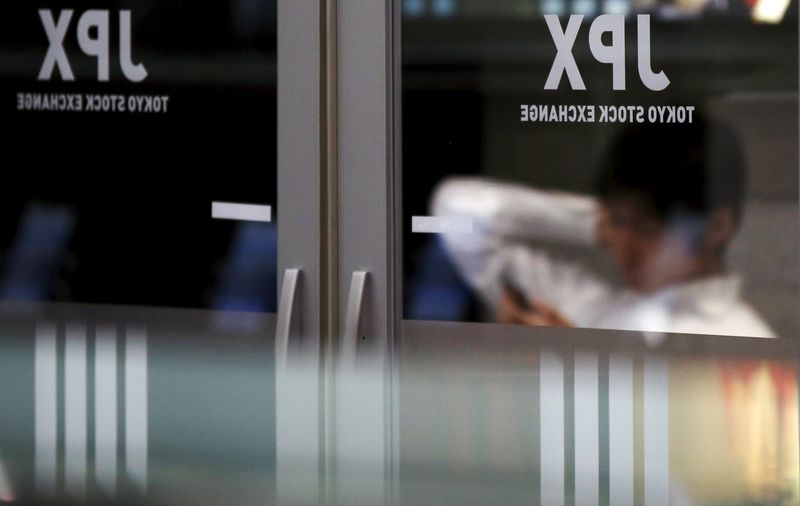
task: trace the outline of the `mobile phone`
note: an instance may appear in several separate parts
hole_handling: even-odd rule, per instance
[[[533,304],[527,297],[524,292],[507,272],[503,276],[501,282],[504,291],[511,296],[516,305],[526,310],[534,310]]]

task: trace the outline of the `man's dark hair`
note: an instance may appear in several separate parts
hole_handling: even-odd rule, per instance
[[[597,195],[603,200],[625,197],[639,198],[656,218],[667,222],[680,215],[707,218],[716,210],[729,208],[739,222],[746,191],[746,169],[738,136],[730,127],[722,123],[708,121],[696,115],[692,124],[643,124],[625,129],[613,140],[602,164],[596,182]]]

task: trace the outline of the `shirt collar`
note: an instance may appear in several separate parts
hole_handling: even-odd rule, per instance
[[[673,307],[675,309],[690,309],[705,314],[712,314],[721,313],[740,300],[742,280],[740,276],[735,274],[727,274],[704,278],[684,283],[668,286],[646,297],[646,299]]]

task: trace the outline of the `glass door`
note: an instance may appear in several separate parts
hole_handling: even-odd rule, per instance
[[[261,0],[232,0],[206,5],[183,1],[95,2],[57,0],[36,4],[9,2],[0,21],[0,108],[6,127],[2,142],[8,176],[0,206],[0,368],[0,501],[121,501],[207,504],[273,503],[293,496],[291,475],[312,491],[301,498],[316,503],[320,468],[319,399],[318,262],[319,234],[318,157],[309,150],[320,138],[319,98],[320,4]],[[301,381],[292,381],[293,361],[300,354],[306,362]]]
[[[591,505],[610,504],[799,504],[797,399],[798,205],[797,2],[671,2],[526,0],[497,2],[403,0],[397,2],[395,109],[400,126],[393,134],[401,181],[394,196],[403,205],[398,232],[396,294],[402,306],[392,348],[394,479],[399,503]]]

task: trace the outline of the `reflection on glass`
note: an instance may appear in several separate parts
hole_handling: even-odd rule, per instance
[[[608,2],[564,2],[563,7],[544,0],[537,2],[458,3],[454,16],[445,22],[406,15],[403,25],[403,86],[404,318],[418,320],[473,321],[682,333],[795,338],[798,330],[798,211],[797,22],[782,15],[771,25],[757,21],[753,5],[736,2],[632,2],[615,6]],[[595,15],[612,12],[644,15],[613,19],[626,42],[620,65],[603,62],[597,49]],[[564,15],[554,23],[543,18],[552,9]],[[568,31],[569,47],[553,31]],[[566,15],[579,11],[588,18],[568,20]],[[649,44],[640,36],[649,21]],[[548,78],[563,67],[559,81]],[[535,7],[523,13],[522,4]]]
[[[523,332],[509,333],[479,354],[468,351],[493,334],[488,328],[469,335],[453,333],[453,325],[411,322],[404,325],[406,346],[400,378],[401,504],[484,504],[499,499],[505,504],[553,504],[796,505],[800,499],[797,375],[797,362],[780,359],[750,359],[706,353],[651,353],[632,345],[618,348],[600,336],[593,341],[572,340],[567,333],[538,340],[527,339]],[[666,349],[682,349],[685,344],[704,338],[694,336],[668,342]],[[759,355],[756,343],[742,353]],[[702,349],[711,350],[715,345],[706,341]],[[714,341],[723,349],[725,338]]]
[[[711,367],[705,363],[690,361],[673,368],[674,385],[671,399],[674,404],[671,415],[671,425],[691,428],[676,443],[672,459],[686,491],[702,503],[709,503],[715,500],[730,503],[736,500],[749,504],[797,504],[800,499],[798,491],[800,472],[798,466],[799,452],[797,434],[798,420],[797,367],[789,363],[762,361],[723,360]],[[708,449],[709,453],[702,456],[698,455],[697,447]],[[725,480],[724,475],[735,476],[735,480]]]
[[[533,17],[542,14],[554,14],[558,15],[579,14],[591,17],[601,14],[627,14],[633,12],[653,12],[659,17],[667,19],[689,19],[705,14],[722,14],[727,16],[748,17],[755,21],[765,23],[779,23],[785,18],[791,0],[724,1],[714,0],[682,0],[674,2],[646,0],[575,0],[571,2],[559,0],[496,0],[492,2],[486,2],[482,0],[403,0],[403,13],[406,18],[456,16],[471,18],[504,17],[502,18]]]
[[[106,2],[45,0],[39,3],[8,2],[0,19],[0,109],[6,128],[1,142],[6,179],[0,201],[0,502],[51,503],[158,502],[176,504],[270,503],[274,496],[275,436],[272,350],[276,301],[277,229],[275,225],[277,145],[277,2],[273,0],[227,0],[205,4],[186,0],[114,0]],[[237,214],[216,213],[216,203],[230,203]]]
[[[407,504],[768,505],[796,505],[800,500],[796,346],[800,284],[800,238],[798,234],[798,101],[797,2],[598,0],[514,0],[490,2],[459,0],[451,18],[437,18],[426,8],[402,19],[403,318],[398,354],[400,501]],[[785,339],[732,339],[729,335]]]
[[[9,502],[13,501],[15,497],[9,481],[2,463],[0,461],[0,501]]]
[[[276,0],[229,0],[212,5],[154,0],[113,2],[101,8],[84,0],[76,0],[68,6],[58,1],[10,4],[0,22],[0,94],[5,97],[0,112],[13,127],[3,139],[3,149],[24,156],[26,169],[8,166],[15,174],[14,184],[4,186],[0,211],[0,298],[12,301],[109,304],[266,312],[275,312],[276,232],[274,227],[249,228],[251,221],[218,220],[212,214],[212,202],[225,202],[275,207],[277,151]],[[141,76],[131,79],[131,61],[140,66]]]
[[[199,504],[208,501],[217,504],[270,503],[275,490],[275,374],[272,364],[272,341],[268,337],[274,326],[273,316],[250,312],[247,330],[216,326],[213,315],[187,310],[146,310],[135,308],[64,307],[47,310],[42,323],[32,324],[29,314],[4,310],[0,333],[0,366],[6,375],[0,390],[0,500],[11,496],[27,504],[83,503],[126,502],[141,504]],[[102,311],[101,323],[92,322],[88,317]]]
[[[698,118],[688,126],[644,125],[627,129],[615,139],[595,182],[596,198],[517,187],[484,180],[448,180],[434,195],[433,214],[444,219],[466,217],[472,221],[473,233],[444,233],[447,248],[462,275],[480,294],[500,322],[530,325],[599,328],[657,332],[774,337],[772,329],[741,297],[739,275],[729,269],[725,255],[740,226],[746,177],[737,139],[722,125],[707,125]],[[547,243],[604,247],[609,253],[624,285],[618,291],[580,264],[546,251]]]

